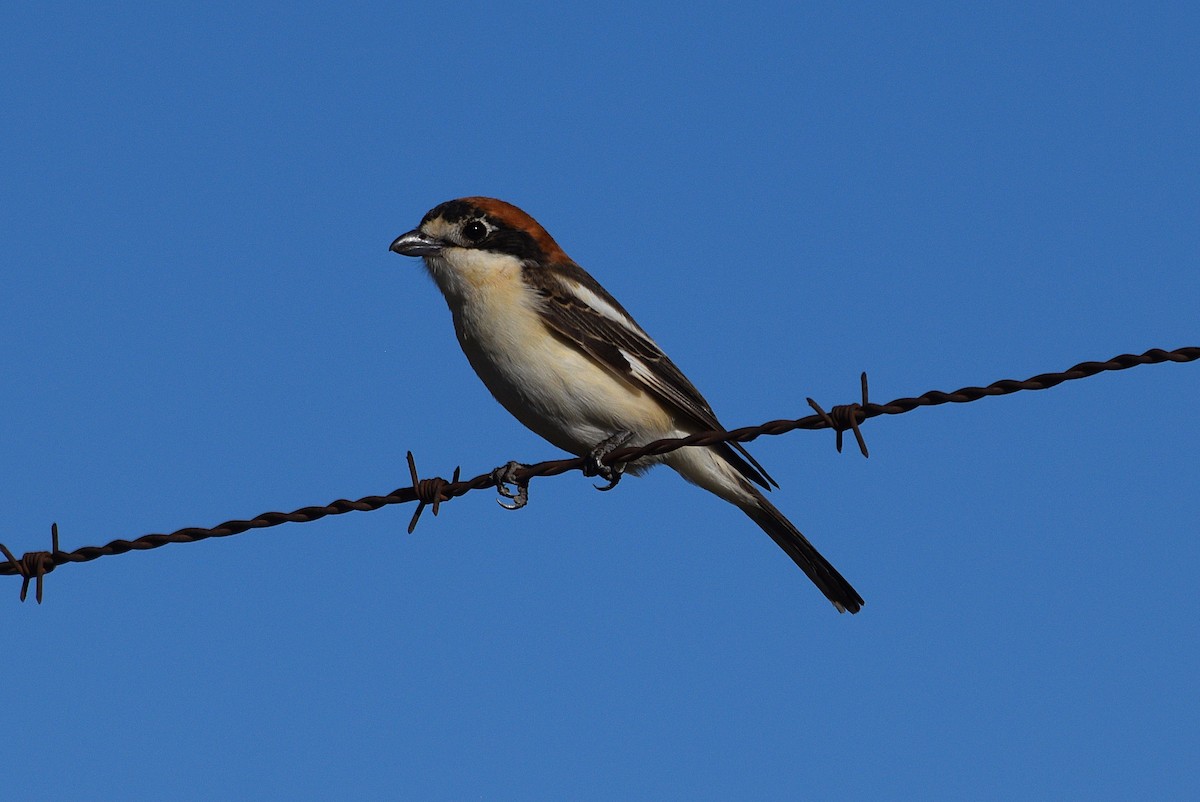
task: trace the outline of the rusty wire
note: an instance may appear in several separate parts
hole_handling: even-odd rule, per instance
[[[18,558],[0,543],[6,562],[0,562],[0,575],[22,576],[21,601],[25,600],[30,582],[35,582],[35,599],[42,602],[43,577],[60,565],[90,561],[105,556],[156,548],[172,543],[189,543],[216,537],[225,537],[291,522],[302,523],[353,511],[372,511],[388,505],[419,502],[407,530],[412,533],[426,505],[437,515],[441,503],[479,489],[498,487],[497,471],[490,471],[462,481],[457,467],[450,481],[437,477],[420,480],[411,451],[407,453],[412,484],[383,495],[373,495],[354,500],[340,499],[321,506],[308,506],[289,512],[265,512],[251,519],[226,521],[211,528],[187,527],[168,534],[147,534],[132,540],[116,539],[103,546],[86,546],[67,553],[59,549],[57,524],[52,525],[52,551],[31,551]],[[837,434],[837,447],[840,452],[843,431],[853,431],[863,456],[868,454],[859,424],[876,416],[902,414],[923,406],[966,402],[1028,390],[1047,389],[1067,381],[1142,365],[1169,362],[1184,363],[1200,359],[1200,347],[1186,347],[1170,351],[1154,348],[1140,355],[1124,354],[1103,362],[1084,362],[1058,373],[1039,374],[1023,381],[1001,380],[983,387],[970,386],[950,393],[933,390],[916,397],[900,398],[883,405],[868,402],[866,373],[862,374],[862,402],[835,406],[827,413],[811,398],[807,400],[816,413],[799,419],[783,419],[733,430],[701,432],[688,437],[660,440],[642,446],[617,449],[603,457],[606,464],[627,463],[646,456],[661,455],[686,446],[704,446],[724,442],[749,442],[763,435],[779,435],[799,429],[833,429]],[[534,477],[553,476],[588,467],[587,458],[572,458],[527,465],[513,471],[509,478],[524,489]]]

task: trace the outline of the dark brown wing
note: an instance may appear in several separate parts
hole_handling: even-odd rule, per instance
[[[701,430],[724,430],[705,398],[614,298],[584,270],[572,262],[551,267],[533,267],[523,272],[527,281],[544,300],[541,310],[544,320],[551,331],[582,350],[619,378],[647,391]],[[768,489],[776,483],[740,443],[713,445],[716,451],[748,479]]]

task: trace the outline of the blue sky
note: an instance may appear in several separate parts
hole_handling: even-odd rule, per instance
[[[1125,352],[1200,344],[1200,15],[1191,4],[1041,4],[656,6],[457,5],[31,4],[6,10],[0,29],[0,223],[6,251],[0,307],[3,491],[0,538],[17,553],[44,547],[57,520],[65,549],[390,490],[407,482],[406,449],[430,475],[561,456],[493,403],[458,351],[443,301],[415,262],[386,252],[435,203],[466,194],[496,195],[526,208],[639,318],[733,427],[806,414],[806,395],[828,405],[853,400],[865,369],[876,401],[1045,372]],[[739,513],[662,471],[603,495],[577,474],[535,482],[529,508],[506,513],[483,491],[452,502],[407,537],[409,506],[64,567],[49,577],[45,605],[17,604],[18,581],[3,582],[8,789],[45,798],[198,799],[227,798],[1185,798],[1200,782],[1197,516],[1200,366],[1165,365],[1109,374],[1049,390],[869,422],[870,459],[834,452],[830,433],[793,433],[752,447],[783,487],[772,498],[866,597],[861,615],[839,617],[784,555]]]

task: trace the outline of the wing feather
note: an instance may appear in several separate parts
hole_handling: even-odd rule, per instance
[[[571,263],[552,267],[532,266],[523,273],[543,301],[540,311],[548,328],[560,337],[578,347],[620,379],[646,391],[700,430],[725,430],[699,391],[614,298],[582,268]],[[766,488],[777,484],[740,443],[713,445],[716,451],[748,479]]]

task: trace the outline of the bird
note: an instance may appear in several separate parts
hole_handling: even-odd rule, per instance
[[[469,363],[495,399],[522,424],[558,448],[588,459],[594,470],[614,486],[622,470],[636,475],[662,462],[690,482],[735,505],[777,543],[840,612],[858,613],[865,601],[805,537],[763,494],[777,484],[739,442],[684,448],[611,469],[600,460],[616,448],[723,429],[707,400],[623,306],[571,258],[533,217],[510,203],[490,197],[465,197],[440,203],[426,213],[416,228],[395,238],[389,251],[420,259],[449,306],[456,337]]]

